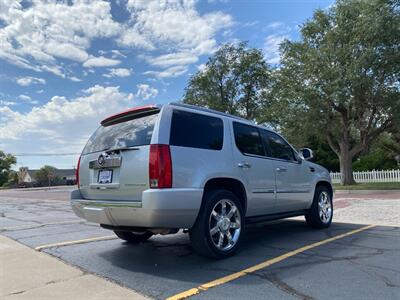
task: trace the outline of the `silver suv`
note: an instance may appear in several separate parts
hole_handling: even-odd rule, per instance
[[[128,242],[137,243],[145,241],[155,234],[165,234],[176,233],[180,229],[188,230],[193,247],[200,253],[208,256],[220,258],[231,255],[237,250],[244,234],[245,224],[304,215],[308,224],[318,228],[325,228],[331,224],[333,212],[331,179],[327,170],[306,160],[313,157],[311,149],[302,149],[299,153],[280,135],[266,128],[244,119],[204,108],[177,103],[167,105],[137,107],[106,118],[88,141],[78,162],[77,175],[79,189],[72,192],[71,201],[74,212],[80,217],[114,231],[118,237]]]

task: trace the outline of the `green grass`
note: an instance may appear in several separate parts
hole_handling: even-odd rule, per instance
[[[400,182],[380,182],[376,183],[359,183],[355,185],[351,185],[343,186],[339,184],[333,184],[334,188],[334,189],[339,190],[400,190]]]

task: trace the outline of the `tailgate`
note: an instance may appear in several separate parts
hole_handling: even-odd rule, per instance
[[[142,192],[149,188],[149,156],[150,144],[154,128],[159,116],[159,109],[145,110],[145,114],[141,108],[139,115],[137,108],[121,114],[121,113],[106,119],[89,140],[82,153],[80,161],[79,172],[79,186],[82,196],[86,199],[100,200],[135,201],[141,201]]]
[[[82,195],[85,199],[108,200],[118,200],[141,201],[141,195],[143,191],[149,188],[149,177],[148,173],[149,155],[149,145],[135,147],[135,150],[122,151],[115,153],[108,154],[99,152],[89,154],[81,156],[80,169],[80,190]],[[98,162],[103,160],[105,161],[101,164]]]

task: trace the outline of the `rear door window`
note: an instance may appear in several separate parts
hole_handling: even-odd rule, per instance
[[[222,119],[215,117],[179,110],[174,110],[172,115],[170,139],[170,145],[176,146],[215,150],[221,150],[223,145],[223,123]]]
[[[253,126],[247,125],[241,123],[233,122],[235,141],[237,148],[244,154],[257,155],[261,156],[265,156],[264,148],[261,139],[259,132],[257,128]]]
[[[112,125],[99,127],[91,137],[87,143],[82,153],[85,154],[117,148],[141,146],[150,144],[151,139],[155,123],[158,117],[158,113],[136,118]]]

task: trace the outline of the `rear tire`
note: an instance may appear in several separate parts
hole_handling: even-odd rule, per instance
[[[195,224],[189,231],[190,238],[192,246],[199,254],[214,258],[224,258],[233,255],[239,247],[242,238],[244,234],[244,228],[245,222],[243,209],[239,199],[236,195],[229,191],[220,189],[222,190],[213,190],[206,193],[203,200],[203,204]]]
[[[114,232],[120,239],[124,240],[129,243],[135,244],[147,241],[147,240],[154,234],[148,231],[147,231],[141,234],[137,234],[132,232],[126,231],[114,231]]]
[[[332,195],[330,191],[327,187],[323,186],[318,186],[316,188],[312,205],[305,216],[307,224],[314,228],[320,229],[329,227],[331,224],[333,216],[333,210]]]

